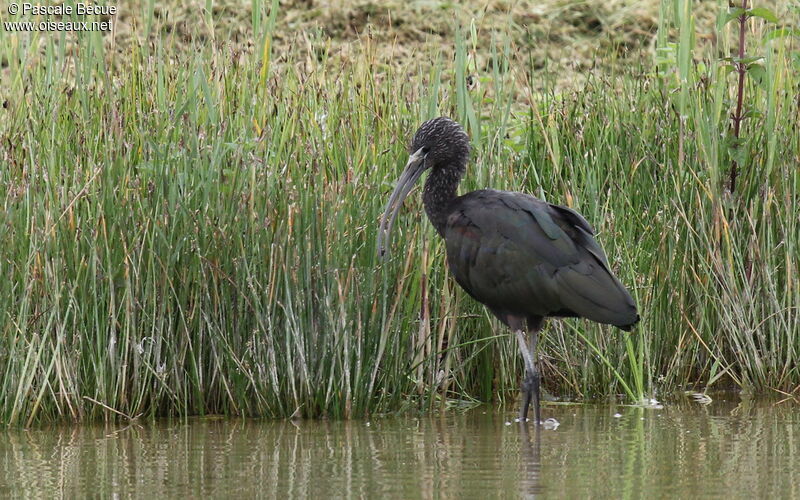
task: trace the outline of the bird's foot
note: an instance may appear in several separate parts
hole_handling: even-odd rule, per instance
[[[540,414],[540,376],[538,372],[533,372],[527,371],[522,383],[523,403],[520,413],[520,421],[523,422],[527,421],[527,416],[529,404],[533,401],[534,411],[534,423],[538,425],[541,421]]]

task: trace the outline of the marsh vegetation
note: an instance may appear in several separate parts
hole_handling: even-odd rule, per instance
[[[746,58],[739,57],[739,26],[725,2],[666,1],[651,9],[623,2],[546,3],[539,7],[500,2],[470,9],[445,2],[413,2],[393,12],[374,6],[361,19],[354,8],[256,1],[238,7],[196,4],[192,12],[144,1],[117,19],[119,36],[97,32],[58,34],[0,32],[0,276],[0,422],[16,425],[48,420],[208,414],[355,418],[375,413],[447,407],[516,397],[521,363],[509,333],[448,279],[443,252],[413,193],[396,224],[398,246],[387,263],[376,257],[375,232],[386,198],[405,159],[409,136],[424,119],[446,113],[465,125],[473,141],[472,161],[462,189],[517,189],[578,210],[594,225],[616,273],[635,295],[643,320],[630,335],[576,319],[549,323],[541,341],[544,389],[558,399],[615,397],[632,403],[682,390],[721,386],[761,393],[781,393],[796,403],[800,394],[800,221],[800,45],[797,2],[765,2],[746,16]],[[739,89],[744,93],[738,138],[731,134]],[[739,177],[731,191],[730,173],[735,163]]]

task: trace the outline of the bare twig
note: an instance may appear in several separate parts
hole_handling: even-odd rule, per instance
[[[103,403],[92,398],[88,396],[82,396],[87,400],[102,407],[107,410],[126,418],[129,421],[133,421],[139,418],[142,414],[137,415],[132,417]]]

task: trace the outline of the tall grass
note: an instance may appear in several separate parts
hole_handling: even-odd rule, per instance
[[[447,277],[443,246],[423,216],[419,196],[411,196],[398,221],[392,261],[379,263],[374,246],[376,221],[403,163],[408,137],[424,118],[449,113],[466,125],[474,141],[473,162],[462,191],[487,186],[526,191],[578,209],[593,223],[617,273],[631,288],[645,319],[631,335],[575,319],[552,323],[541,344],[546,390],[564,397],[601,397],[625,391],[630,401],[690,384],[731,383],[756,390],[793,390],[798,384],[798,239],[800,134],[797,101],[798,71],[790,66],[791,41],[769,45],[767,87],[752,88],[750,102],[766,110],[763,125],[743,129],[754,144],[735,199],[725,198],[723,179],[729,164],[718,139],[727,125],[723,101],[731,96],[722,79],[709,86],[681,71],[677,87],[646,69],[590,79],[585,89],[527,97],[519,88],[538,76],[509,43],[494,43],[487,68],[477,66],[474,28],[458,40],[454,64],[435,53],[398,67],[379,68],[367,37],[348,66],[331,64],[324,38],[307,35],[304,49],[271,57],[274,10],[252,15],[263,31],[261,45],[250,54],[216,40],[179,51],[167,43],[133,45],[110,63],[98,35],[79,36],[69,52],[57,37],[10,40],[18,35],[0,33],[0,56],[12,66],[0,122],[0,275],[0,421],[13,425],[49,420],[222,413],[279,417],[353,417],[452,402],[515,397],[522,366],[507,332]],[[481,85],[466,85],[468,74],[478,74]]]
[[[673,287],[692,292],[680,294],[684,321],[698,341],[693,350],[683,350],[684,359],[672,363],[689,377],[710,385],[722,377],[750,390],[783,389],[798,391],[797,357],[800,353],[798,311],[800,295],[797,287],[799,198],[798,145],[798,94],[800,69],[797,38],[776,39],[772,36],[775,25],[754,16],[744,24],[725,22],[727,11],[721,3],[715,36],[717,44],[704,49],[683,46],[693,40],[682,34],[693,27],[691,3],[675,0],[676,24],[681,36],[678,43],[681,104],[686,128],[679,138],[685,149],[680,160],[696,164],[696,168],[683,168],[695,181],[694,204],[676,207],[675,213],[683,220],[685,229],[676,235],[683,243],[677,264],[684,270],[680,275],[668,274]],[[761,62],[763,71],[742,81],[728,60]],[[746,28],[747,53],[741,55],[740,30]],[[667,76],[662,82],[662,91],[670,95],[675,88]],[[744,112],[745,119],[741,124],[741,135],[732,133],[734,121],[739,132],[738,116]],[[782,11],[782,22],[790,26],[798,21]],[[731,191],[736,167],[739,172],[735,193]],[[737,96],[745,95],[743,111],[737,103]]]

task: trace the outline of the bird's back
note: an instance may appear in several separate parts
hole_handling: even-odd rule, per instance
[[[527,317],[564,316],[578,316],[627,329],[639,320],[633,298],[610,270],[605,254],[593,236],[594,230],[578,213],[568,208],[549,204],[527,194],[492,190],[480,190],[457,198],[451,203],[444,235],[446,242],[449,268],[457,281],[471,296],[488,306],[502,320],[507,313]]]

